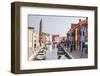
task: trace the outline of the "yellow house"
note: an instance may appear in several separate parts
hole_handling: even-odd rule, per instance
[[[28,49],[29,53],[28,51],[29,55],[29,61],[34,53],[34,36],[33,38],[34,34],[34,27],[28,27]]]
[[[41,49],[39,43],[39,38],[38,33],[35,29],[34,27],[28,27],[28,58],[30,61],[34,60],[34,59],[37,55],[38,54],[40,49]]]

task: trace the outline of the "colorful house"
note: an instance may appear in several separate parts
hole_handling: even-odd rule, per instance
[[[87,43],[88,39],[88,29],[87,31],[88,27],[88,19],[87,18],[84,20],[79,19],[79,23],[75,24],[71,24],[71,27],[68,33],[67,32],[68,43],[69,41],[71,46],[72,44],[74,49],[75,47],[75,50],[79,50],[80,46],[81,48],[80,42],[83,41],[81,42]],[[71,44],[71,42],[72,42],[72,43]]]

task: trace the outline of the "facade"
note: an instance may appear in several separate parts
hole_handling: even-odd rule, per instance
[[[67,34],[67,48],[70,48],[71,46],[71,31],[68,31]]]
[[[33,34],[34,28],[32,27],[28,27],[28,46],[29,54],[29,58],[31,58],[34,52],[34,37],[33,39],[34,32]]]
[[[29,55],[29,60],[31,60],[35,57],[38,52],[37,49],[38,51],[39,45],[39,39],[37,31],[35,31],[34,27],[28,27],[28,43],[29,41],[28,45]]]
[[[67,34],[67,36],[68,46],[71,47],[70,45],[72,45],[72,49],[74,50],[78,50],[79,51],[81,46],[80,43],[81,42],[87,43],[88,41],[88,29],[87,31],[88,27],[88,19],[82,20],[79,19],[79,23],[75,24],[71,24],[71,27]]]
[[[39,38],[38,33],[35,29],[34,31],[33,34],[34,32],[33,36],[34,44],[34,48],[37,48],[39,45]]]
[[[80,28],[78,26],[80,25],[76,24],[72,24],[71,27],[70,32],[71,30],[71,38],[72,50],[79,50],[79,45],[80,35],[79,31],[80,33]]]
[[[46,44],[47,40],[46,41],[46,36],[47,34],[43,32],[41,32],[40,37],[40,45],[43,46]]]
[[[52,36],[52,45],[53,43],[52,47],[55,48],[59,42],[60,40],[59,35],[55,34],[53,35]]]
[[[59,41],[59,35],[52,35],[52,42],[54,43],[58,43]]]

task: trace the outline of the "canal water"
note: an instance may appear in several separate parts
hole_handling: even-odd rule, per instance
[[[50,44],[52,45],[47,45],[48,50],[47,48],[45,58],[47,60],[58,60],[58,58],[57,54],[58,48],[57,49],[56,44]],[[64,55],[62,55],[60,59],[69,59]],[[55,46],[55,47],[54,48],[54,46]]]
[[[49,45],[47,45],[46,58],[46,60],[53,60],[58,59],[57,52],[58,49],[55,47],[54,49],[52,46],[53,44]]]

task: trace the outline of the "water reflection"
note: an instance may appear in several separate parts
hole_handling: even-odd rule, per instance
[[[48,48],[46,52],[46,60],[58,59],[57,54],[57,48],[56,47],[52,47],[53,45],[52,43],[51,45],[47,45],[47,49]]]

